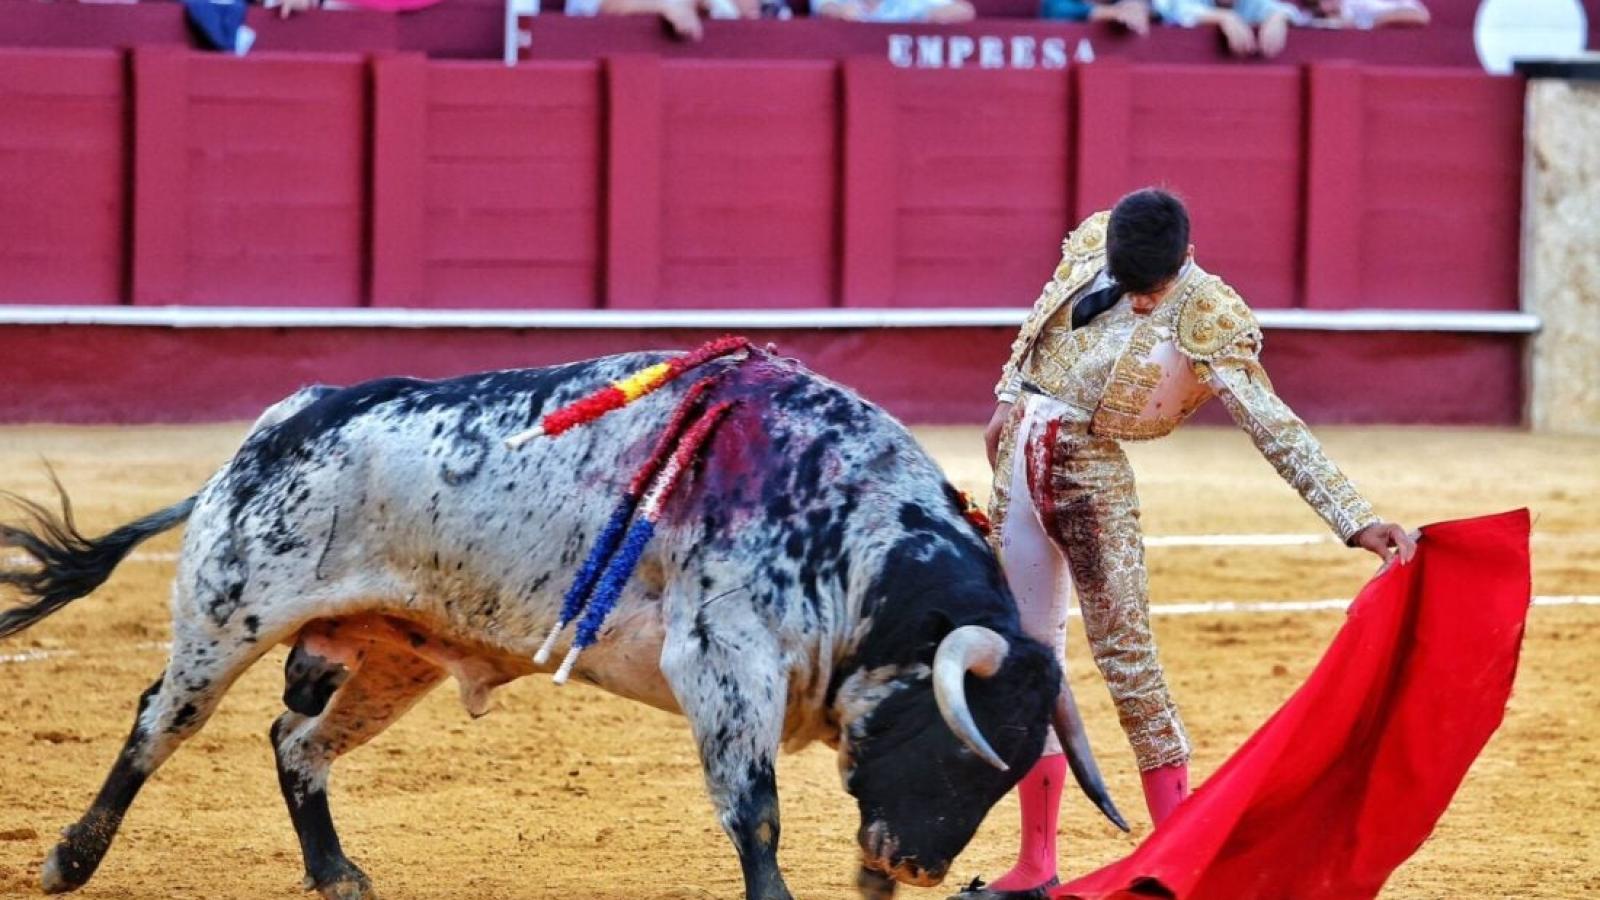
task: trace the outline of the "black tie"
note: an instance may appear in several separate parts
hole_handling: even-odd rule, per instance
[[[1071,328],[1075,330],[1083,327],[1100,314],[1116,305],[1124,293],[1124,289],[1118,284],[1114,282],[1111,286],[1093,291],[1080,298],[1072,307],[1071,318]]]

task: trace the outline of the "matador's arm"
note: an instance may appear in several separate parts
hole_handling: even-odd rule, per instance
[[[1055,301],[1060,284],[1054,279],[1045,285],[1013,343],[1006,362],[994,390],[997,400],[1002,403],[1015,403],[1020,392],[1020,369],[1034,338],[1042,327],[1044,322],[1059,304]]]
[[[1211,315],[1185,315],[1179,330],[1190,329],[1188,344],[1201,343],[1207,338],[1219,344],[1214,351],[1194,360],[1200,375],[1209,382],[1236,422],[1279,473],[1348,545],[1361,529],[1380,522],[1371,505],[1327,456],[1305,424],[1276,394],[1258,356],[1263,337],[1252,315],[1232,291],[1223,286]]]

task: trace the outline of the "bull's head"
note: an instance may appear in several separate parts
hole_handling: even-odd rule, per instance
[[[1016,634],[1009,638],[987,627],[971,625],[953,629],[938,644],[931,665],[891,667],[855,674],[843,688],[841,764],[847,789],[857,799],[861,817],[858,837],[863,855],[861,889],[867,898],[889,897],[896,881],[928,887],[939,883],[989,811],[1039,758],[1047,727],[1055,726],[1081,786],[1112,820],[1125,828],[1108,797],[1052,652],[1040,643]]]

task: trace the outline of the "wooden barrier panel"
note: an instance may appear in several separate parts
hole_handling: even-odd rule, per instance
[[[1132,65],[1112,59],[1070,68],[982,69],[986,51],[1023,59],[1039,45],[1000,41],[968,48],[954,38],[937,46],[943,68],[896,67],[887,62],[665,60],[647,55],[517,66],[429,61],[415,55],[230,58],[152,47],[117,55],[68,51],[0,51],[0,212],[0,302],[535,308],[750,308],[1026,306],[1054,266],[1061,237],[1079,218],[1145,183],[1175,188],[1191,206],[1198,257],[1259,307],[1515,309],[1521,154],[1521,80],[1421,68]]]
[[[1493,78],[1447,70],[1376,68],[1334,64],[1313,67],[1310,78],[1311,133],[1307,183],[1306,306],[1335,309],[1356,307],[1509,311],[1518,308],[1518,252],[1521,212],[1522,136],[1522,81],[1518,78]]]
[[[401,373],[421,377],[443,377],[498,367],[537,366],[646,347],[692,347],[721,333],[717,330],[578,329],[572,330],[353,328],[164,328],[105,326],[10,326],[0,331],[0,422],[175,422],[247,420],[306,383],[345,384]],[[1411,333],[1378,334],[1276,331],[1270,335],[1266,360],[1279,393],[1309,422],[1320,423],[1409,423],[1511,426],[1521,421],[1523,337],[1506,335]],[[995,405],[990,389],[1015,332],[1012,328],[747,330],[756,343],[776,342],[780,351],[853,388],[909,422],[975,424],[986,420]],[[1215,401],[1198,413],[1201,423],[1224,424],[1230,420]],[[1351,391],[1356,382],[1387,385],[1385,390]]]
[[[424,182],[427,154],[427,94],[429,75],[427,64],[419,55],[399,55],[374,58],[371,63],[371,173],[370,248],[368,263],[368,304],[372,306],[426,306],[431,299],[424,290]]]
[[[123,55],[107,51],[41,51],[0,54],[0,302],[15,299],[41,303],[118,303],[123,292],[127,170],[125,151],[126,102]]]
[[[183,302],[210,305],[353,306],[363,303],[367,245],[367,69],[361,59],[291,57],[239,59],[213,55],[186,55],[171,64],[187,71],[173,82],[141,85],[140,90],[175,108],[170,131],[157,136],[140,127],[139,135],[162,142],[157,154],[175,153],[189,163],[185,171],[166,173],[187,221],[187,237],[179,241],[188,267],[184,288],[136,296],[136,302]],[[135,151],[142,167],[153,150],[141,143]]]
[[[1489,78],[1460,72],[1367,68],[1362,75],[1361,181],[1348,188],[1343,200],[1362,209],[1360,272],[1365,276],[1360,306],[1393,308],[1504,310],[1518,308],[1518,248],[1521,225],[1522,129],[1523,84],[1520,78]]]
[[[662,199],[661,195],[662,93],[659,59],[649,56],[618,56],[606,60],[606,107],[605,260],[604,293],[606,305],[616,307],[650,307],[659,303],[661,256]]]
[[[176,50],[141,47],[131,54],[133,127],[131,136],[133,172],[130,186],[133,209],[129,242],[131,253],[131,289],[128,301],[135,304],[171,304],[188,300],[189,205],[188,86],[189,54]]]
[[[661,276],[658,306],[676,308],[826,307],[837,296],[836,275],[839,182],[837,65],[821,61],[784,63],[694,62],[670,63],[662,67],[661,224]]]
[[[895,285],[888,306],[910,307],[1024,306],[1032,303],[1059,260],[1061,239],[1070,223],[1068,189],[1073,154],[1069,151],[1070,83],[1065,70],[993,71],[904,69],[894,71],[892,166],[896,199],[894,230]]]
[[[1197,259],[1209,271],[1225,277],[1253,305],[1265,308],[1292,307],[1299,300],[1304,126],[1302,75],[1298,67],[1271,66],[1248,69],[1111,63],[1080,68],[1078,217],[1106,208],[1130,188],[1146,185],[1166,187],[1183,198],[1190,211]]]
[[[416,190],[422,234],[421,277],[415,291],[420,306],[493,308],[592,307],[598,305],[601,276],[603,169],[601,72],[597,63],[551,63],[508,69],[493,65],[438,63],[428,64]]]
[[[858,58],[843,63],[842,210],[840,257],[841,305],[872,308],[888,306],[895,294],[897,261],[895,255],[898,190],[895,161],[895,72],[885,60]]]

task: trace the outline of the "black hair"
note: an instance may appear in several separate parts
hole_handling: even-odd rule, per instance
[[[1181,269],[1187,254],[1190,236],[1190,224],[1188,214],[1182,202],[1172,194],[1156,188],[1146,188],[1126,195],[1117,203],[1110,216],[1107,239],[1109,272],[1125,291],[1137,294],[1150,293],[1177,274]]]

